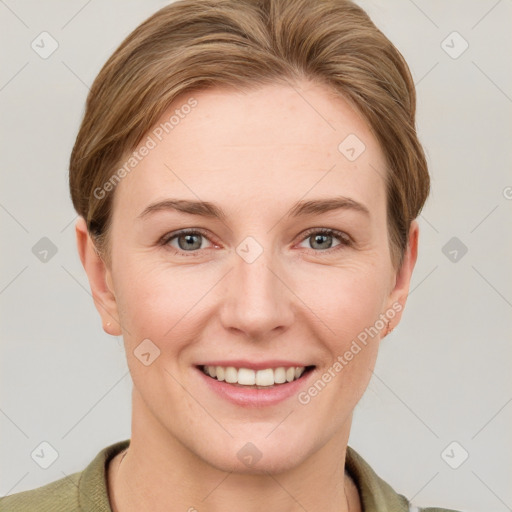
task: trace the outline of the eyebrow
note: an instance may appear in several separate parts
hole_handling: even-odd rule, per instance
[[[210,202],[175,199],[166,199],[147,206],[137,218],[142,218],[146,217],[152,213],[160,211],[176,211],[188,214],[224,220],[226,219],[226,213],[220,207]],[[366,206],[350,198],[341,196],[331,198],[311,200],[307,201],[300,201],[294,204],[287,215],[288,218],[312,215],[316,215],[340,209],[345,210],[353,210],[364,214],[370,217],[370,212]]]

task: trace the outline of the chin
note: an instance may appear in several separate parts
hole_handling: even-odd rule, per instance
[[[209,444],[202,453],[195,453],[206,463],[224,472],[232,472],[240,474],[265,474],[269,473],[276,474],[286,472],[300,465],[307,457],[309,452],[314,450],[307,450],[308,443],[305,436],[300,436],[299,442],[293,442],[293,436],[287,436],[287,443],[278,438],[271,439],[272,435],[266,439],[267,434],[258,436],[253,433],[246,436],[239,436],[229,439],[224,446],[220,446],[218,442]]]
[[[227,457],[223,454],[213,454],[212,458],[206,462],[224,472],[232,472],[245,475],[255,475],[278,474],[287,472],[297,467],[302,462],[304,458],[294,450],[288,450],[279,452],[274,451],[271,455],[262,453],[260,460],[256,456],[252,461],[239,459],[237,451],[233,452],[231,456]],[[243,457],[247,459],[248,455]]]

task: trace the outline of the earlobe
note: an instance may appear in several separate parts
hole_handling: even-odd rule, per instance
[[[119,318],[117,304],[114,292],[110,270],[98,253],[90,236],[87,229],[86,223],[83,217],[79,217],[76,223],[75,229],[78,253],[83,266],[88,278],[95,306],[101,316],[104,331],[114,336],[118,336],[122,334]]]
[[[413,220],[410,226],[408,243],[401,266],[396,273],[394,286],[389,296],[387,303],[387,311],[393,310],[393,317],[390,321],[387,331],[384,336],[393,330],[399,322],[408,296],[412,275],[417,259],[419,231],[419,227],[417,221]]]

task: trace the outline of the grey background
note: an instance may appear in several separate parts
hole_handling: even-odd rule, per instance
[[[350,442],[384,479],[418,505],[437,505],[469,511],[512,511],[512,380],[511,363],[512,289],[511,270],[512,150],[512,4],[511,0],[395,0],[391,1],[361,0],[361,4],[406,57],[418,87],[418,130],[428,156],[432,178],[432,194],[420,218],[420,254],[403,323],[383,342],[374,377],[356,410]],[[0,496],[33,488],[83,469],[103,446],[130,437],[130,380],[121,339],[103,333],[75,247],[73,211],[67,187],[67,165],[89,87],[105,60],[132,29],[167,2],[154,0],[30,1],[0,0],[2,65],[0,69],[1,153],[0,223],[3,241],[0,270],[1,352],[0,381]],[[42,469],[30,455],[45,440],[57,450],[59,458],[47,469]],[[48,31],[60,46],[45,60],[30,47],[42,31]],[[43,263],[32,250],[43,236],[49,238],[58,251]],[[465,43],[451,32],[457,31],[470,46],[455,59]],[[449,466],[459,464],[465,449],[470,457],[456,470]],[[455,440],[456,448],[441,453]]]

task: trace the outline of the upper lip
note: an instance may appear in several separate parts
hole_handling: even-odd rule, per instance
[[[301,362],[289,360],[280,360],[272,359],[274,360],[259,361],[238,359],[236,360],[216,360],[199,363],[197,366],[216,366],[227,367],[244,368],[256,370],[268,369],[269,368],[275,369],[281,367],[303,367],[312,366]]]

